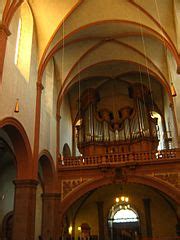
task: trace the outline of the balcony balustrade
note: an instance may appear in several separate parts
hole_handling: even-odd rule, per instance
[[[169,149],[167,150],[156,151],[148,152],[136,152],[122,153],[118,153],[99,155],[83,156],[73,157],[59,158],[58,164],[60,169],[74,167],[72,168],[79,167],[97,167],[103,165],[114,166],[119,165],[138,164],[156,162],[158,163],[162,162],[166,162],[174,160],[180,160],[180,149]]]

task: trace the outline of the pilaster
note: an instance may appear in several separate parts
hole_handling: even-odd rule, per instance
[[[104,232],[104,213],[103,208],[104,202],[100,201],[102,202],[96,202],[97,206],[98,214],[98,219],[99,235],[99,240],[103,240],[105,239]]]
[[[6,48],[8,36],[10,35],[10,31],[9,30],[5,25],[0,23],[0,87],[2,83],[2,79],[3,71],[4,63]]]
[[[145,198],[144,200],[143,198],[144,208],[145,214],[146,230],[147,237],[151,238],[152,236],[152,227],[151,214],[151,210],[150,206],[151,202],[149,198]]]

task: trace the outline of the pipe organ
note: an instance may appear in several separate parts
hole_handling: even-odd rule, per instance
[[[116,101],[116,108],[104,108],[102,102],[106,100],[101,97],[97,89],[88,89],[80,96],[80,124],[76,126],[77,130],[77,143],[79,151],[84,155],[96,155],[101,154],[140,151],[151,151],[156,149],[158,145],[157,128],[157,119],[151,117],[151,108],[152,106],[150,96],[150,91],[144,85],[134,84],[128,88],[128,92],[129,92],[127,101],[122,103]],[[107,101],[111,101],[113,107],[114,96],[113,98]]]

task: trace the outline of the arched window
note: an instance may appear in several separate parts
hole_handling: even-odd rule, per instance
[[[118,203],[112,206],[109,213],[108,224],[109,228],[109,232],[111,236],[111,239],[117,240],[120,239],[127,239],[129,240],[136,239],[140,231],[140,224],[139,217],[136,211],[129,205],[127,201],[121,202],[122,203]]]
[[[116,223],[124,224],[122,223],[138,223],[139,221],[139,217],[137,213],[128,203],[126,205],[126,202],[122,202],[124,203],[113,205],[111,209],[110,208],[109,216],[109,220],[108,218],[109,223],[113,224],[113,223],[117,224]]]
[[[117,223],[130,222],[138,222],[138,215],[131,209],[121,209],[117,211],[114,216],[113,221],[113,222]]]
[[[70,157],[71,155],[71,151],[69,146],[66,142],[63,147],[63,157]]]
[[[162,118],[160,114],[154,111],[152,111],[151,116],[152,118],[156,118],[157,120],[157,124],[158,130],[157,128],[158,137],[159,141],[158,150],[161,150],[165,148],[164,135],[164,129],[162,121]]]
[[[27,82],[29,79],[30,68],[31,58],[32,40],[33,32],[33,18],[30,7],[29,6],[27,2],[25,1],[22,5],[20,9],[20,18],[19,18],[17,34],[16,45],[14,61],[15,64],[23,76],[26,80]]]

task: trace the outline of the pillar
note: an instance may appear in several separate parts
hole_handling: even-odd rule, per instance
[[[101,202],[96,202],[98,211],[98,220],[99,236],[99,240],[103,240],[105,239],[104,232],[104,217],[103,204],[105,203]]]
[[[179,238],[180,236],[180,205],[178,205],[177,208],[176,213],[177,211],[177,219],[176,230],[176,234]]]
[[[147,199],[143,199],[144,207],[145,215],[146,229],[147,237],[150,237],[148,238],[152,237],[152,228],[151,215],[151,211],[150,204],[151,202],[149,198],[145,198]]]
[[[45,193],[43,194],[42,195],[42,199],[43,203],[42,206],[42,239],[44,240],[48,240],[52,239],[55,240],[59,240],[61,234],[60,231],[60,215],[59,217],[60,202],[61,196],[60,198],[60,193]]]
[[[3,69],[5,56],[7,41],[9,34],[10,36],[10,31],[8,29],[4,24],[0,24],[0,88],[2,84],[2,81]]]
[[[14,180],[15,188],[14,211],[13,222],[13,227],[12,240],[34,240],[35,228],[35,217],[36,197],[36,190],[38,182],[38,181],[33,179],[30,179],[26,180]]]

